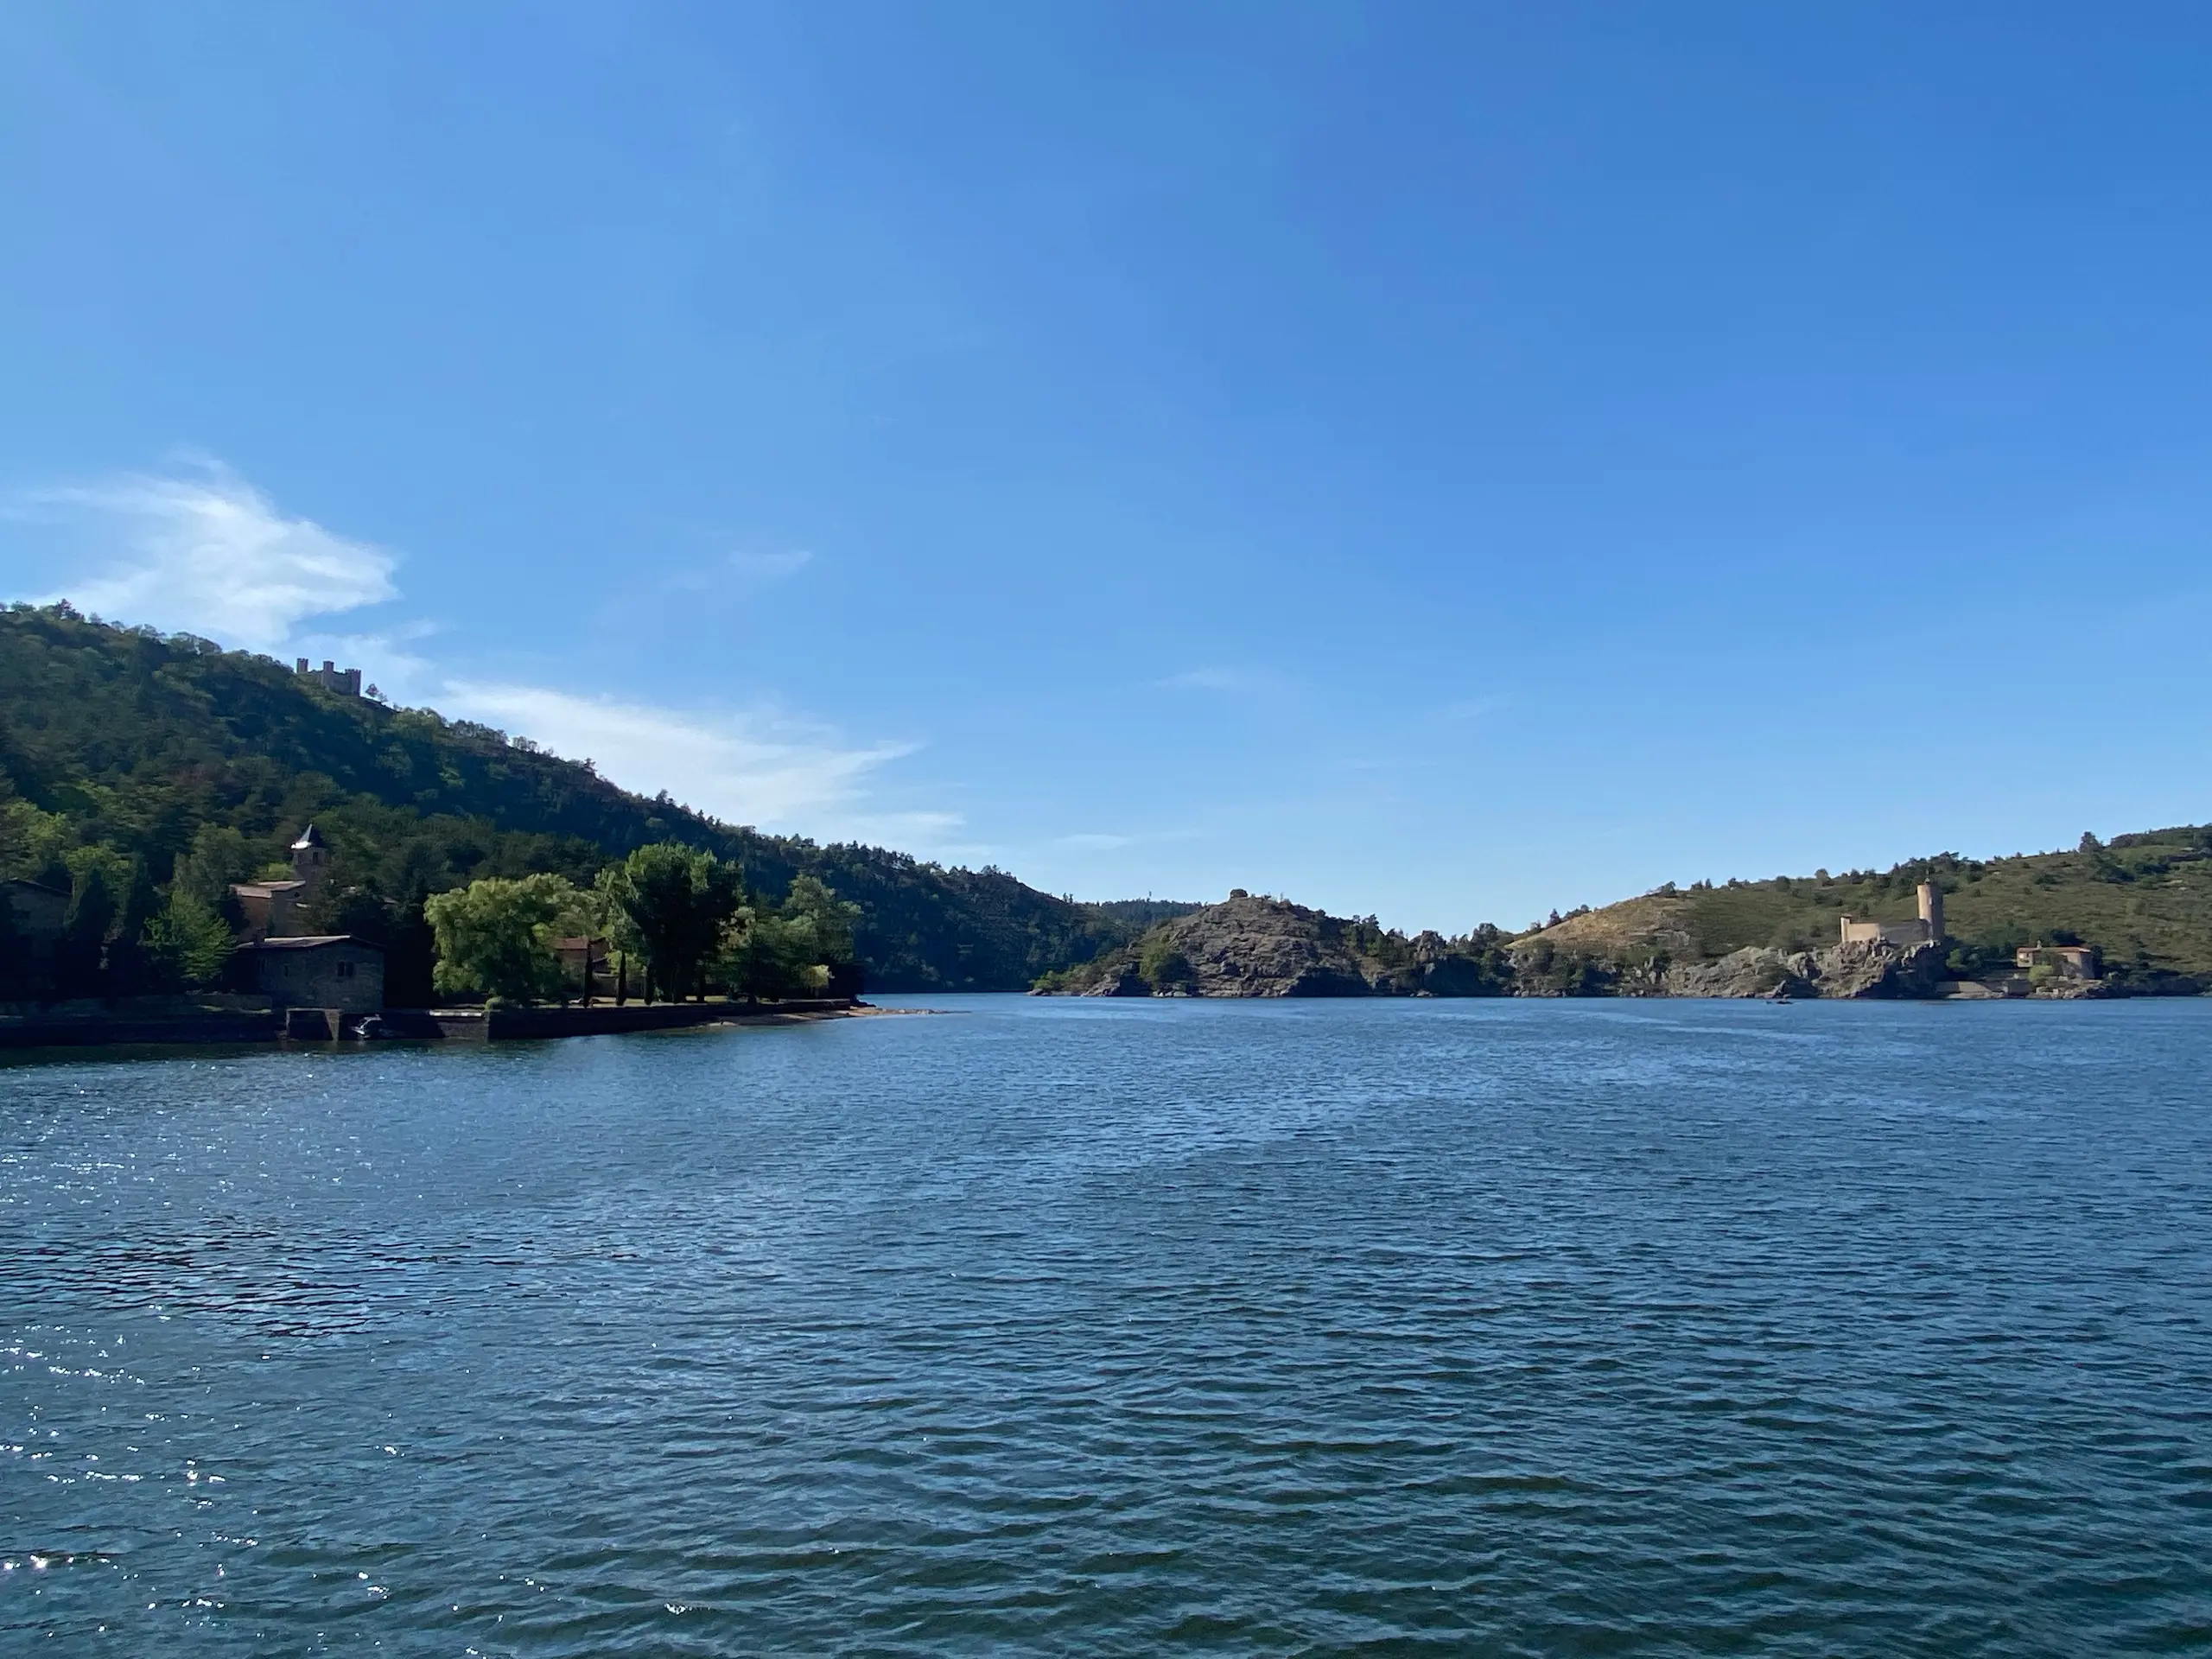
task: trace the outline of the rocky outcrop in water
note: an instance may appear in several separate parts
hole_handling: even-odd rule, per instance
[[[1176,919],[1147,935],[1128,964],[1110,964],[1095,995],[1142,994],[1130,987],[1198,996],[1232,997],[1339,996],[1371,995],[1375,987],[1368,968],[1335,918],[1278,899],[1244,896]]]
[[[1039,984],[1040,992],[1101,996],[1169,995],[1235,998],[1409,995],[1461,996],[1504,994],[1510,971],[1502,955],[1477,940],[1450,941],[1432,931],[1409,938],[1365,918],[1341,918],[1281,899],[1238,893],[1227,900],[1160,925],[1131,946]]]
[[[1154,994],[1152,988],[1140,975],[1133,963],[1124,963],[1103,969],[1095,982],[1081,991],[1081,995],[1104,997],[1149,996]]]

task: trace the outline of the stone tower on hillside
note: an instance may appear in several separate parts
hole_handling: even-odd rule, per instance
[[[1942,893],[1939,886],[1931,880],[1919,884],[1917,893],[1919,917],[1929,942],[1940,943],[1946,936]]]

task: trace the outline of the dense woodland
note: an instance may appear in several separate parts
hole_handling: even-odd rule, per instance
[[[300,828],[313,821],[332,844],[332,871],[309,920],[318,930],[359,934],[387,948],[387,999],[399,1007],[432,1001],[435,948],[426,900],[483,879],[556,874],[579,892],[596,890],[601,873],[642,848],[673,842],[733,865],[754,909],[780,913],[802,875],[855,907],[851,942],[869,986],[884,990],[1008,990],[1127,941],[1163,912],[1160,906],[1085,906],[1033,890],[1001,870],[949,868],[880,849],[768,836],[616,788],[592,770],[491,728],[323,690],[274,660],[191,637],[105,624],[60,606],[0,611],[0,877],[27,877],[71,893],[73,988],[117,994],[173,988],[213,948],[197,912],[219,906],[230,882],[277,870]]]

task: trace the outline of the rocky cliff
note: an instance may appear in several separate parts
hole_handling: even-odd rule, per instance
[[[1699,997],[1751,997],[1770,995],[1852,999],[1905,999],[1937,997],[1948,994],[1950,980],[1942,950],[1933,944],[1897,945],[1871,944],[1834,946],[1823,950],[1786,953],[1767,948],[1744,948],[1710,962],[1671,964],[1660,975],[1659,995]]]

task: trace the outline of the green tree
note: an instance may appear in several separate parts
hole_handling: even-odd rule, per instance
[[[849,962],[855,958],[855,928],[861,915],[861,906],[840,899],[836,893],[813,874],[801,874],[793,878],[781,910],[785,916],[805,920],[812,930],[819,962],[830,965]]]
[[[517,879],[491,877],[428,898],[422,909],[435,937],[437,957],[433,986],[442,995],[477,994],[523,1002],[562,996],[568,984],[552,947],[582,909],[584,897],[563,876],[540,873]]]
[[[825,969],[820,979],[820,989],[839,996],[858,996],[866,982],[855,945],[855,929],[862,916],[861,906],[841,899],[836,892],[813,875],[803,874],[794,877],[782,908],[783,916],[804,924],[812,936],[810,962]]]
[[[107,978],[110,995],[130,995],[163,988],[159,969],[146,956],[143,942],[146,931],[161,909],[161,899],[153,884],[144,858],[135,855],[123,861],[122,878],[118,884],[121,899],[107,950]]]
[[[1147,939],[1139,953],[1138,973],[1157,995],[1187,988],[1194,976],[1187,957],[1164,933]]]
[[[263,861],[238,829],[214,823],[202,823],[195,833],[190,849],[177,858],[171,880],[172,894],[180,893],[219,913],[225,910],[232,884],[248,880]]]
[[[818,960],[817,939],[810,917],[771,914],[750,917],[742,931],[734,934],[719,967],[731,988],[754,997],[774,999],[821,995],[829,988],[830,969]]]
[[[600,890],[622,922],[622,943],[632,944],[645,957],[653,986],[673,1001],[704,993],[704,969],[724,955],[729,934],[743,906],[743,883],[739,867],[679,843],[663,842],[635,849],[621,863],[601,872]]]
[[[68,819],[61,814],[43,812],[29,802],[10,797],[0,802],[0,879],[22,878],[66,888],[71,882],[65,858],[77,840]],[[5,772],[0,772],[0,782],[5,782]]]
[[[752,996],[776,999],[825,995],[856,995],[863,981],[854,948],[854,928],[860,907],[842,900],[817,877],[803,874],[794,878],[782,906],[770,913],[741,912],[745,925],[732,938],[719,967],[728,985]]]
[[[143,950],[149,971],[156,982],[191,989],[207,988],[219,983],[234,950],[231,927],[216,910],[190,893],[181,893],[173,887],[166,904],[146,925]]]
[[[105,948],[121,909],[106,859],[93,858],[79,861],[58,950],[56,973],[62,995],[81,996],[97,995],[105,988]],[[101,853],[106,849],[79,849]]]

